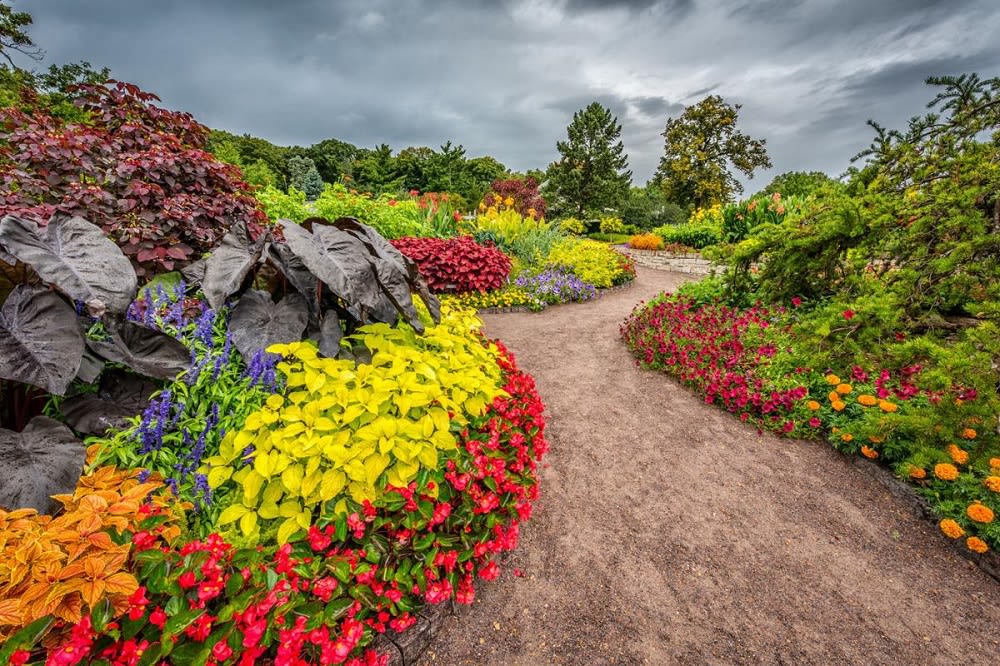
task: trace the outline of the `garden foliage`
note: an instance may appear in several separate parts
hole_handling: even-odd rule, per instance
[[[430,238],[403,238],[394,240],[393,245],[403,254],[415,262],[432,291],[459,293],[470,291],[483,292],[500,288],[506,283],[511,267],[510,259],[497,247],[480,245],[467,235],[444,239]]]
[[[607,244],[587,239],[578,239],[572,238],[561,241],[552,248],[545,261],[549,265],[563,267],[586,283],[599,288],[607,288],[627,282],[635,278],[635,268],[631,260],[612,249]]]

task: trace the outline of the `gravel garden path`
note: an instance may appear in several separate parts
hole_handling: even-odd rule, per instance
[[[421,666],[581,664],[1000,664],[1000,584],[963,558],[906,500],[890,493],[877,475],[823,445],[761,435],[729,414],[709,406],[662,373],[638,370],[618,336],[618,326],[636,303],[686,280],[684,275],[640,268],[635,285],[586,304],[555,307],[542,313],[485,315],[487,334],[502,339],[536,380],[547,407],[551,448],[542,475],[542,496],[499,580],[479,586],[476,603],[447,618],[420,662]]]

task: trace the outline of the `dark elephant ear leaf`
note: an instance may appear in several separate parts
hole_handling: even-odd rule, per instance
[[[245,358],[251,358],[255,352],[265,349],[272,344],[295,342],[301,340],[308,323],[309,315],[305,301],[298,293],[289,293],[278,303],[273,302],[268,292],[257,290],[248,290],[243,295],[231,314],[230,327],[233,343]]]
[[[297,292],[302,295],[309,307],[311,312],[318,315],[319,311],[318,297],[320,283],[303,262],[286,244],[270,243],[267,250],[268,257],[274,265]]]
[[[118,369],[106,371],[101,378],[99,392],[75,396],[62,401],[60,408],[64,421],[78,432],[93,435],[102,435],[109,429],[119,429],[127,425],[129,419],[142,413],[148,405],[150,395],[161,387],[161,383]]]
[[[39,286],[20,285],[13,290],[0,311],[0,377],[33,385],[62,396],[80,368],[84,345],[84,336],[78,324],[75,309],[56,293]]]
[[[241,220],[234,224],[208,258],[205,265],[205,272],[201,285],[210,306],[217,310],[223,306],[227,297],[238,291],[247,275],[260,258],[264,245],[267,240],[267,234],[262,234],[255,242],[251,239],[245,222]]]
[[[354,218],[340,218],[333,223],[338,228],[354,236],[366,246],[383,288],[393,301],[397,308],[418,331],[422,331],[423,327],[412,304],[411,292],[416,292],[424,302],[435,324],[440,322],[440,303],[436,297],[432,295],[426,280],[420,273],[416,263],[401,253],[373,229]]]
[[[85,462],[86,446],[63,424],[46,416],[35,416],[20,433],[0,428],[0,505],[8,509],[33,508],[42,513],[52,513],[59,505],[50,499],[51,495],[70,493],[74,491]]]
[[[33,221],[7,215],[0,223],[0,242],[8,253],[32,267],[43,280],[54,285],[74,300],[85,303],[95,312],[106,310],[114,314],[124,313],[133,300],[137,286],[137,278],[131,263],[114,242],[109,239],[100,228],[79,217],[55,217],[42,229]]]
[[[355,238],[334,227],[316,225],[312,233],[291,221],[279,219],[287,245],[313,275],[327,285],[333,293],[347,303],[368,310],[376,309],[381,296],[376,277],[365,256],[364,250]]]
[[[82,355],[81,364],[78,370],[76,377],[85,383],[89,384],[94,382],[101,374],[105,365],[104,361],[89,350],[85,348]]]
[[[190,366],[190,350],[174,338],[162,332],[147,328],[133,322],[126,322],[109,328],[111,339],[107,341],[87,341],[91,350],[106,360],[123,364],[139,374],[160,379],[172,379]]]
[[[4,250],[3,247],[0,247],[0,261],[1,261],[11,266],[15,265],[17,261],[15,257]]]
[[[341,350],[340,342],[343,337],[343,332],[337,312],[334,310],[327,310],[324,314],[317,338],[319,351],[322,355],[333,358],[338,356]]]
[[[201,285],[205,276],[207,261],[204,259],[199,259],[180,269],[181,274],[187,282],[193,285]]]

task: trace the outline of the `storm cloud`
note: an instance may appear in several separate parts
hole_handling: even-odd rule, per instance
[[[86,60],[159,95],[167,106],[188,111],[208,126],[259,136],[280,144],[308,145],[331,136],[366,148],[385,142],[397,150],[413,145],[439,146],[448,140],[464,145],[469,156],[491,154],[512,169],[543,168],[557,156],[556,147],[575,111],[596,100],[609,107],[618,118],[636,184],[651,178],[662,152],[665,121],[710,93],[742,105],[739,126],[753,137],[765,139],[775,167],[747,184],[750,192],[788,170],[819,170],[838,175],[871,139],[866,119],[899,128],[934,96],[924,83],[926,76],[978,71],[982,77],[1000,76],[1000,8],[994,0],[771,0],[739,2],[688,0],[479,0],[349,1],[189,0],[15,0],[14,8],[33,14],[32,37],[47,52],[43,65]]]

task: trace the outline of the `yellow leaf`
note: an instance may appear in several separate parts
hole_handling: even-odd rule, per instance
[[[273,410],[277,410],[281,408],[284,403],[284,399],[281,395],[273,394],[267,398],[265,403],[269,408]]]
[[[263,494],[263,502],[272,503],[277,503],[280,498],[284,495],[284,488],[282,483],[277,479],[273,479],[268,484]]]
[[[319,486],[322,479],[322,474],[318,469],[312,473],[304,477],[303,477],[300,489],[300,494],[305,498],[311,498]],[[317,460],[315,457],[311,460]]]
[[[251,470],[242,481],[244,501],[247,505],[256,504],[256,499],[262,489],[264,482],[264,478],[254,470]]]
[[[437,469],[438,457],[436,449],[430,446],[423,446],[418,453],[418,459],[423,466],[432,469]]]
[[[311,524],[311,511],[305,510],[298,514],[295,518],[298,525],[303,529],[308,530]]]
[[[322,389],[326,382],[326,375],[322,373],[307,373],[306,384],[307,388],[314,393],[318,392]]]
[[[322,480],[320,484],[320,496],[323,501],[327,501],[332,499],[341,493],[346,484],[346,477],[343,471],[337,470],[328,470],[323,473]]]
[[[376,453],[365,458],[365,482],[370,486],[374,486],[375,483],[389,465],[390,460],[388,456],[380,453]]]
[[[279,505],[279,515],[283,517],[293,517],[300,512],[302,508],[299,502],[295,500],[288,500]]]
[[[259,452],[254,456],[253,468],[259,475],[265,479],[269,478],[274,470],[273,459],[265,452]]]
[[[228,466],[222,467],[212,467],[207,474],[208,483],[210,488],[216,489],[231,477],[233,472],[233,468]]]
[[[256,512],[249,511],[243,515],[240,520],[240,527],[243,534],[248,537],[252,536],[256,530],[258,517]]]
[[[277,530],[277,540],[279,545],[283,545],[288,542],[288,541],[293,534],[299,530],[299,526],[296,518],[291,517],[284,520]]]
[[[256,431],[262,426],[262,416],[261,412],[256,412],[249,415],[246,420],[243,427],[244,431]],[[274,398],[279,396],[270,396]]]
[[[253,443],[255,436],[253,431],[244,429],[237,434],[233,443],[236,451],[240,452],[248,446]]]
[[[257,511],[260,517],[266,520],[272,520],[280,517],[279,506],[273,502],[266,501],[261,504]]]
[[[303,476],[303,469],[301,465],[295,464],[287,467],[281,474],[282,483],[289,493],[299,493]]]
[[[218,525],[224,525],[232,523],[240,519],[245,514],[249,511],[246,506],[240,505],[231,505],[222,511],[218,520]]]

